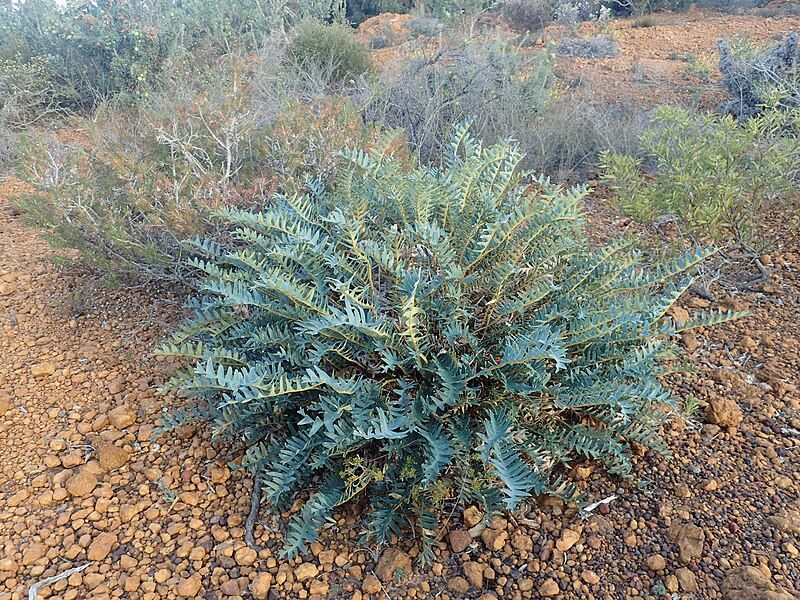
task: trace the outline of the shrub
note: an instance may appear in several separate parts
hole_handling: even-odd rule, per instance
[[[552,8],[550,0],[505,0],[500,6],[500,12],[504,19],[513,30],[523,33],[537,33],[543,29],[550,23],[552,16]]]
[[[535,55],[519,53],[506,42],[465,42],[458,45],[445,45],[434,54],[410,61],[395,70],[387,70],[376,84],[367,91],[373,96],[365,105],[364,115],[367,121],[405,130],[412,148],[420,153],[423,163],[438,163],[448,151],[446,141],[454,124],[472,120],[471,130],[484,141],[490,144],[511,136],[522,135],[550,99],[554,78],[552,70],[552,55],[548,52]]]
[[[728,243],[734,241],[749,247],[755,244],[761,248],[768,242],[762,237],[761,219],[770,209],[788,202],[800,172],[800,146],[797,133],[800,129],[800,113],[789,114],[783,111],[772,110],[741,123],[730,116],[722,117],[694,114],[680,108],[661,108],[655,115],[653,125],[641,138],[645,156],[655,164],[652,179],[642,174],[643,161],[632,156],[604,154],[605,179],[618,194],[620,203],[627,212],[642,220],[651,220],[666,214],[675,216],[683,230],[702,239]]]
[[[560,41],[556,48],[558,54],[574,57],[578,57],[598,59],[612,58],[619,54],[618,42],[614,38],[607,36],[602,35],[589,38],[575,37],[566,38]]]
[[[198,236],[221,235],[210,222],[210,214],[229,205],[258,210],[274,192],[291,193],[303,188],[309,175],[331,179],[341,161],[337,151],[354,144],[367,145],[378,135],[374,128],[365,127],[356,110],[344,99],[329,99],[311,103],[301,102],[283,70],[278,89],[267,89],[279,74],[253,74],[252,58],[243,60],[231,57],[220,66],[194,72],[190,78],[177,81],[143,101],[137,109],[105,106],[90,120],[81,120],[75,124],[86,132],[86,139],[61,144],[56,138],[30,139],[21,159],[20,175],[35,186],[39,192],[16,199],[17,206],[30,222],[43,227],[55,245],[80,249],[83,260],[120,277],[183,279],[187,273],[181,255],[181,241]],[[264,69],[277,68],[274,62]]]
[[[502,508],[513,509],[533,495],[552,493],[573,501],[576,492],[564,475],[574,461],[588,458],[603,462],[613,474],[632,476],[631,441],[664,451],[659,429],[678,404],[660,382],[659,359],[675,351],[669,340],[679,329],[663,317],[692,279],[671,280],[708,254],[703,251],[645,273],[622,243],[596,252],[588,249],[580,212],[584,188],[567,190],[519,172],[520,151],[505,142],[486,148],[459,129],[442,171],[414,166],[390,156],[390,140],[369,153],[349,152],[356,169],[330,197],[280,197],[266,213],[226,211],[222,218],[236,227],[237,249],[222,252],[214,243],[197,244],[202,255],[193,264],[208,275],[192,305],[196,313],[160,352],[190,359],[194,366],[171,383],[197,403],[168,420],[167,429],[193,418],[212,418],[218,434],[233,438],[246,452],[241,465],[257,467],[265,497],[273,507],[284,508],[301,499],[302,508],[287,525],[285,555],[302,553],[335,507],[357,496],[369,501],[367,533],[382,543],[414,522],[423,539],[423,560],[432,560],[437,513],[449,504],[481,500],[491,514]],[[732,314],[715,314],[681,328],[729,319]]]
[[[719,60],[719,68],[722,73],[722,84],[730,96],[721,109],[738,117],[749,117],[758,113],[777,98],[783,106],[790,108],[800,108],[800,51],[797,32],[788,34],[778,45],[770,48],[756,49],[743,38],[734,39],[733,45],[724,40],[718,40]]]
[[[371,58],[368,48],[358,41],[350,27],[341,23],[325,24],[312,21],[305,21],[298,27],[289,44],[288,55],[297,67],[304,70],[312,70],[329,73],[329,79],[334,85],[354,81],[371,69]]]

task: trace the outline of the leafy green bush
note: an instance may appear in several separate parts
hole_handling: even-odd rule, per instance
[[[657,110],[652,125],[641,137],[644,156],[655,164],[651,179],[642,172],[643,159],[630,156],[607,153],[603,156],[604,179],[617,193],[622,207],[636,218],[649,221],[666,214],[676,217],[684,231],[700,238],[724,243],[733,240],[746,245],[766,243],[759,237],[761,217],[769,210],[788,202],[795,188],[800,168],[800,144],[798,140],[800,113],[770,110],[740,123],[731,116],[721,117],[691,113],[683,109],[669,107]]]
[[[669,341],[680,329],[664,316],[693,278],[677,277],[709,253],[688,254],[673,264],[643,272],[623,243],[596,252],[588,247],[580,209],[585,188],[565,189],[518,171],[521,153],[507,142],[485,148],[459,128],[442,171],[419,167],[392,157],[392,137],[369,153],[349,152],[355,171],[346,173],[330,199],[320,188],[314,196],[282,196],[264,213],[227,210],[221,217],[236,228],[237,248],[225,251],[213,243],[199,243],[195,266],[207,274],[192,305],[196,313],[162,350],[162,354],[189,359],[194,364],[170,384],[196,402],[170,419],[167,428],[195,418],[212,418],[217,432],[238,442],[247,450],[242,465],[260,468],[259,484],[272,507],[284,508],[302,499],[302,508],[287,526],[285,553],[291,557],[303,552],[334,508],[352,498],[364,496],[372,503],[365,522],[370,535],[382,543],[414,521],[423,537],[423,560],[432,558],[437,512],[450,503],[483,502],[489,513],[517,506],[533,495],[552,493],[573,501],[576,492],[564,475],[574,460],[601,460],[612,473],[630,477],[633,465],[628,443],[634,441],[663,452],[659,430],[678,404],[660,382],[660,359],[677,351]],[[705,315],[680,330],[732,318],[728,313]]]
[[[335,85],[354,81],[371,69],[371,56],[368,48],[357,40],[351,27],[341,23],[326,24],[313,21],[304,21],[296,30],[289,44],[288,56],[299,69],[315,71],[327,74],[329,81]]]

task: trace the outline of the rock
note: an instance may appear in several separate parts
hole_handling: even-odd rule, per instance
[[[0,296],[5,296],[9,295],[13,293],[13,287],[9,284],[5,282],[0,282]]]
[[[43,362],[32,365],[30,368],[32,375],[37,378],[42,378],[51,375],[55,372],[55,364],[48,362]]]
[[[460,553],[467,549],[472,544],[472,537],[468,531],[462,530],[452,530],[449,535],[449,539],[452,551],[456,553]]]
[[[384,583],[404,577],[412,572],[411,559],[405,552],[398,548],[388,548],[383,554],[380,559],[374,570],[375,575]]]
[[[466,578],[473,587],[480,589],[483,587],[484,575],[483,576],[484,569],[484,565],[474,561],[469,561],[463,564],[463,571]]]
[[[553,597],[559,594],[559,587],[555,579],[547,579],[540,585],[539,590],[539,594],[543,597]]]
[[[679,327],[690,321],[690,316],[688,311],[680,306],[674,305],[671,309],[671,313],[674,321]]]
[[[109,412],[108,417],[111,424],[117,429],[122,430],[134,424],[136,420],[136,414],[127,406],[121,405]]]
[[[462,514],[464,522],[467,526],[471,528],[480,523],[483,518],[483,514],[474,506],[470,506],[464,510]]]
[[[666,567],[666,561],[663,556],[659,554],[649,556],[646,560],[646,563],[649,568],[654,571],[663,571]]]
[[[556,542],[556,548],[562,552],[566,552],[576,544],[580,538],[580,533],[570,529],[563,529],[561,536]]]
[[[317,598],[322,598],[327,597],[330,587],[327,581],[321,580],[315,580],[310,583],[309,590],[312,597]]]
[[[724,427],[738,427],[742,420],[742,412],[738,405],[735,401],[721,397],[711,399],[706,410],[706,418],[709,423]]]
[[[254,564],[258,558],[258,553],[254,549],[247,546],[245,546],[236,550],[234,557],[238,566],[250,566]],[[311,566],[315,566],[308,563]]]
[[[44,557],[47,551],[47,547],[41,543],[32,543],[23,551],[22,562],[21,560],[23,566],[27,566],[32,564]]]
[[[766,520],[767,524],[785,533],[797,535],[800,535],[800,514],[793,514],[790,512],[785,512],[778,515],[769,516]]]
[[[794,596],[781,587],[777,586],[770,580],[769,573],[755,567],[741,567],[726,575],[722,583],[721,591],[725,600],[791,600]]]
[[[597,585],[600,581],[600,577],[593,571],[589,570],[585,570],[581,575],[581,579],[589,585]]]
[[[380,582],[376,576],[372,574],[368,574],[364,579],[362,585],[362,591],[368,594],[374,595],[379,593],[381,591],[382,587]]]
[[[200,576],[196,574],[188,578],[182,579],[178,584],[176,590],[179,596],[187,598],[196,598],[202,586]]]
[[[2,417],[12,408],[12,404],[10,398],[4,395],[0,395],[0,417]]]
[[[128,451],[113,444],[104,442],[101,442],[96,445],[97,457],[101,467],[106,471],[112,471],[119,468],[129,460],[130,454]]]
[[[98,481],[96,476],[87,469],[83,468],[73,475],[66,483],[65,487],[68,493],[73,496],[80,497],[87,495],[92,492],[97,485]]]
[[[511,540],[511,545],[519,552],[525,554],[532,552],[533,548],[533,542],[530,536],[523,534],[515,534]]]
[[[457,577],[449,578],[446,582],[448,589],[457,593],[462,594],[466,593],[469,589],[470,585],[467,580],[462,577],[458,576]]]
[[[269,596],[269,592],[273,581],[273,577],[271,573],[267,572],[259,572],[252,581],[250,586],[250,590],[254,600],[267,600]]]
[[[238,596],[240,591],[238,581],[234,579],[229,579],[220,585],[220,589],[225,595],[230,596]]]
[[[6,573],[10,573],[12,576],[17,573],[19,569],[19,565],[11,558],[4,558],[0,560],[0,572]]]
[[[686,592],[694,593],[698,590],[697,582],[694,574],[687,568],[681,568],[674,572],[681,589]]]
[[[115,534],[108,532],[104,532],[95,537],[88,549],[87,557],[91,561],[102,561],[108,556],[114,546],[117,542],[117,537]]]
[[[301,582],[311,579],[315,577],[319,574],[319,570],[317,566],[312,563],[304,562],[297,566],[294,570],[294,574],[296,579]]]
[[[665,586],[667,590],[672,593],[678,592],[679,588],[679,583],[677,577],[674,575],[670,575],[665,578]]]
[[[705,538],[705,534],[702,529],[692,524],[675,524],[669,528],[668,533],[669,537],[676,543],[679,549],[679,556],[682,563],[688,564],[695,558],[699,558],[702,554],[703,546]]]
[[[699,341],[696,335],[690,332],[686,332],[681,335],[682,341],[686,350],[690,353],[694,352],[699,346]]]
[[[496,552],[502,550],[505,546],[508,540],[508,532],[504,529],[485,528],[481,534],[481,537],[485,545],[491,550]]]

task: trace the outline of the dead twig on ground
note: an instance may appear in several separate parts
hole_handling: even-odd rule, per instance
[[[28,595],[28,600],[37,600],[38,596],[38,591],[43,587],[69,577],[74,574],[82,571],[92,563],[88,562],[83,565],[69,569],[57,575],[47,578],[36,583],[30,587]]]

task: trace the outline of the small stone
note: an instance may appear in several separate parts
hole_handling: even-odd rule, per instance
[[[55,372],[55,364],[48,362],[43,362],[35,364],[30,367],[32,375],[37,378],[45,377],[51,375]]]
[[[47,547],[41,543],[32,543],[24,550],[21,563],[24,567],[32,564],[44,557],[47,551]]]
[[[665,578],[665,586],[668,591],[672,593],[678,592],[679,588],[679,583],[677,577],[674,575],[670,575]]]
[[[96,476],[84,467],[71,477],[66,483],[65,487],[68,493],[73,496],[80,497],[87,495],[92,492],[97,485],[98,481]]]
[[[674,572],[681,589],[686,592],[696,592],[698,589],[697,582],[694,574],[687,568],[681,568]]]
[[[123,405],[115,408],[109,412],[108,417],[112,425],[117,429],[122,430],[134,424],[136,420],[136,414],[127,406]]]
[[[578,542],[581,534],[571,529],[564,529],[560,538],[556,542],[556,548],[562,552],[566,552]]]
[[[468,531],[462,530],[454,530],[450,532],[449,537],[450,544],[453,552],[460,553],[467,549],[472,544],[472,537]]]
[[[692,524],[675,524],[669,528],[668,533],[669,537],[676,543],[679,549],[679,556],[682,563],[688,564],[695,558],[699,558],[702,554],[703,546],[705,538],[705,534],[702,529]]]
[[[483,514],[474,506],[470,506],[464,510],[462,515],[464,522],[467,526],[471,528],[480,523],[483,518]]]
[[[743,416],[741,409],[735,401],[728,398],[720,397],[710,399],[706,412],[706,418],[709,423],[724,427],[738,427],[742,420]]]
[[[4,395],[0,395],[0,417],[3,417],[12,407],[11,399]]]
[[[379,593],[381,591],[382,587],[380,582],[376,576],[372,574],[368,574],[364,579],[362,585],[362,591],[368,594],[374,595]]]
[[[5,296],[9,295],[13,293],[13,287],[9,284],[5,282],[0,282],[0,296]]]
[[[771,581],[769,577],[769,573],[755,567],[741,567],[726,575],[722,583],[722,589],[724,600],[791,600],[794,596]]]
[[[533,542],[530,536],[523,534],[515,534],[511,540],[511,545],[519,552],[523,554],[530,553],[533,549]]]
[[[111,471],[117,469],[125,464],[129,460],[130,452],[111,443],[102,442],[97,444],[96,448],[97,452],[97,457],[101,467],[106,471]]]
[[[559,587],[556,581],[552,578],[544,581],[539,588],[539,594],[544,597],[553,597],[559,594]]]
[[[244,546],[236,551],[234,556],[236,563],[240,566],[249,566],[253,565],[256,561],[258,557],[258,553],[254,549],[247,546]]]
[[[469,589],[469,584],[467,580],[459,576],[457,577],[450,578],[446,581],[448,589],[457,593],[462,594],[466,593]]]
[[[230,596],[238,596],[240,591],[238,581],[234,579],[229,579],[220,585],[220,589],[225,595]]]
[[[486,547],[495,552],[502,550],[505,546],[508,540],[508,532],[504,529],[485,528],[481,534],[481,537]]]
[[[294,574],[296,579],[301,582],[311,579],[315,577],[319,574],[319,570],[317,566],[312,563],[308,563],[304,562],[297,566],[294,570]]]
[[[254,600],[267,600],[269,596],[269,592],[273,581],[273,577],[271,573],[267,572],[260,572],[255,577],[251,583],[250,590]]]
[[[469,561],[463,564],[463,571],[466,578],[473,587],[480,589],[483,587],[484,575],[483,576],[484,569],[484,565],[474,561]]]
[[[663,571],[666,567],[666,561],[663,556],[659,554],[649,556],[646,560],[646,563],[649,568],[654,571]]]
[[[398,579],[410,574],[412,572],[411,559],[406,553],[398,548],[388,548],[383,554],[380,559],[374,570],[375,574],[381,581],[385,583],[394,579]]]
[[[319,598],[327,597],[329,590],[330,586],[326,581],[322,580],[315,580],[310,583],[309,590],[310,594],[314,597]]]
[[[178,595],[187,598],[195,598],[202,587],[201,580],[199,575],[193,575],[192,577],[181,579],[177,586],[177,590]]]
[[[108,532],[104,532],[94,538],[88,549],[87,557],[91,561],[102,561],[108,556],[114,546],[117,542],[117,537],[115,534]]]
[[[593,571],[589,570],[585,570],[581,575],[581,579],[589,585],[597,585],[600,581],[600,577]]]

